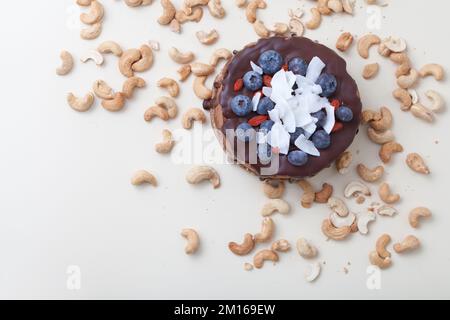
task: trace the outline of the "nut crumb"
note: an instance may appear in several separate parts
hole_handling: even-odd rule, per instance
[[[253,270],[253,265],[249,263],[245,263],[244,265],[244,269],[245,271],[249,271]]]
[[[359,196],[356,200],[357,204],[363,204],[366,200],[367,199],[363,196]]]

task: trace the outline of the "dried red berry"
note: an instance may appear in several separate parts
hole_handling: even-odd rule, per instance
[[[264,95],[262,91],[263,90],[259,90],[255,92],[254,92],[253,96],[254,96],[258,93],[262,94],[261,95],[261,98],[265,96]]]
[[[258,126],[265,121],[268,120],[268,116],[266,115],[258,115],[260,116],[256,116],[248,120],[248,124],[254,127],[256,127]]]
[[[340,101],[338,99],[334,99],[331,101],[331,105],[335,108],[339,108],[341,105]]]
[[[332,132],[336,132],[342,130],[344,126],[343,127],[343,123],[339,122],[336,122],[332,130]]]
[[[271,85],[272,77],[268,75],[264,75],[263,78],[263,82],[266,87],[271,87]]]
[[[234,84],[234,90],[235,92],[240,91],[243,87],[243,83],[244,85],[243,79],[237,79]]]

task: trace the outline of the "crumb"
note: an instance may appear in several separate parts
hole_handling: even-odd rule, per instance
[[[347,262],[347,265],[350,266],[351,264],[351,262]]]
[[[244,270],[249,271],[253,270],[253,265],[249,263],[245,263],[244,266]]]
[[[439,140],[435,140],[434,142],[435,144],[439,144]]]
[[[345,274],[348,274],[349,272],[349,270],[345,267],[344,266],[343,270]]]
[[[359,196],[356,200],[357,204],[363,204],[366,200],[367,199],[363,196]]]

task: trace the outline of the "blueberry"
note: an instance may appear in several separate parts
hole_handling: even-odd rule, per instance
[[[331,139],[329,134],[325,131],[323,130],[319,130],[315,132],[312,137],[312,141],[316,148],[319,149],[325,149],[329,147],[331,143]]]
[[[254,71],[249,71],[244,75],[243,80],[245,88],[251,91],[256,91],[262,88],[263,83],[263,79],[261,75]]]
[[[279,71],[282,67],[283,61],[282,57],[277,51],[273,50],[269,50],[262,53],[258,61],[259,65],[263,70],[264,74],[272,75]]]
[[[287,159],[289,163],[295,166],[302,166],[306,164],[308,160],[308,156],[305,152],[298,150],[289,152]]]
[[[258,145],[258,157],[261,163],[264,164],[269,164],[272,159],[272,150],[270,145],[266,143],[264,143]]]
[[[257,109],[257,113],[261,115],[265,115],[269,113],[267,112],[273,109],[274,109],[275,105],[273,101],[268,97],[263,97],[259,102]]]
[[[238,116],[243,117],[249,114],[252,110],[252,101],[249,97],[242,95],[236,95],[231,101],[231,107],[233,112]]]
[[[306,76],[308,65],[305,60],[302,59],[298,57],[295,57],[289,61],[288,66],[289,71],[291,71],[295,74],[299,75]]]
[[[344,122],[348,122],[352,121],[353,117],[353,113],[351,109],[349,107],[345,106],[342,106],[338,108],[335,113],[337,118],[341,121]]]
[[[304,129],[300,127],[298,127],[295,132],[290,134],[290,143],[293,144],[294,144],[298,137],[302,134],[304,134]]]
[[[267,120],[262,123],[261,122],[260,129],[260,130],[265,132],[266,135],[272,128],[274,124],[274,121],[271,120]]]
[[[317,112],[311,114],[311,116],[317,119],[318,119],[317,123],[317,126],[322,127],[325,125],[326,121],[326,112],[323,110],[321,110]]]
[[[236,129],[236,133],[237,139],[243,142],[249,142],[254,140],[256,135],[256,133],[252,126],[247,123],[244,122],[244,123],[239,124],[237,128]]]
[[[317,84],[321,86],[322,90],[322,94],[320,94],[324,97],[329,97],[336,91],[337,87],[337,82],[336,77],[330,74],[325,73],[321,75],[320,75],[317,81]]]

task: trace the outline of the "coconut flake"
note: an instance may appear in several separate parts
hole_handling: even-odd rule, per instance
[[[311,61],[308,67],[307,71],[306,78],[314,83],[316,82],[322,72],[322,71],[326,65],[324,63],[319,57],[315,56]]]
[[[250,61],[250,63],[252,70],[261,75],[263,74],[263,69],[252,61]]]
[[[268,135],[268,142],[272,147],[279,148],[281,154],[287,154],[289,151],[290,140],[290,136],[281,123],[282,122],[278,122],[273,125],[273,126],[271,130]]]
[[[325,109],[327,114],[325,124],[323,125],[323,129],[329,134],[330,134],[335,124],[335,108],[329,104],[328,103],[325,107]]]
[[[264,96],[269,97],[272,95],[272,88],[270,87],[263,87],[262,90],[262,94],[263,92]]]
[[[259,102],[261,98],[261,92],[258,92],[253,96],[252,101],[253,107],[253,111],[257,111],[257,109]]]
[[[305,136],[306,135],[301,134],[295,141],[294,143],[299,149],[308,154],[314,156],[320,156],[320,152],[318,150],[314,145],[312,141],[308,140]]]

